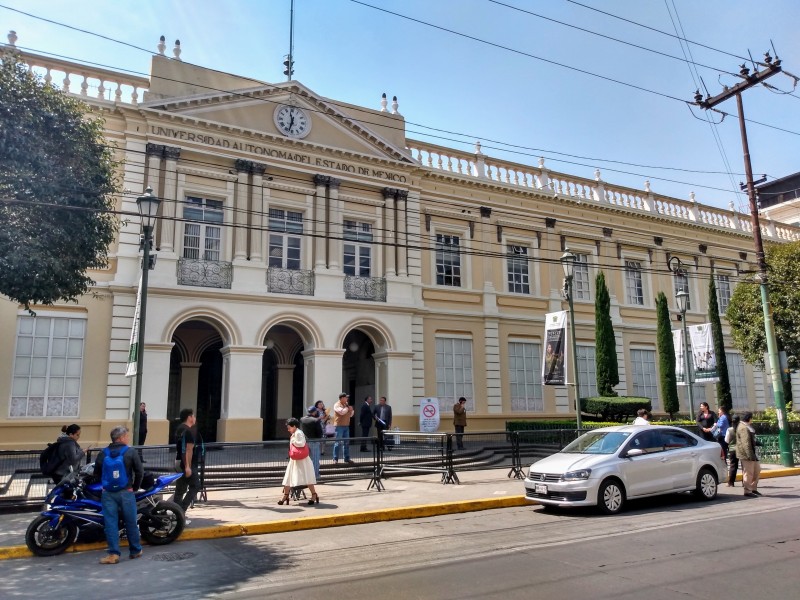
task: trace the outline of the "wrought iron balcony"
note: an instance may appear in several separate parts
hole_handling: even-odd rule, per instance
[[[349,299],[364,300],[380,302],[386,302],[387,291],[385,278],[381,277],[362,277],[346,275],[344,281],[344,287],[345,297]]]
[[[224,261],[216,261],[196,259],[179,258],[177,265],[177,279],[179,285],[185,285],[216,288],[230,289],[232,282],[232,263]]]
[[[267,270],[266,280],[268,291],[272,293],[281,293],[314,296],[314,273],[310,270],[301,270],[270,267]]]

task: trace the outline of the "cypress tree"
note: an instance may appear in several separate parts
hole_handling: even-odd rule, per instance
[[[595,302],[596,338],[595,356],[596,360],[596,381],[598,394],[603,397],[613,397],[618,395],[612,388],[619,384],[619,379],[615,337],[610,314],[610,296],[602,270],[596,277],[596,298]]]
[[[714,277],[712,275],[709,285],[709,300],[708,313],[711,326],[717,369],[719,381],[716,385],[716,393],[718,406],[723,407],[730,411],[732,407],[732,398],[722,329],[717,297],[717,291]]]
[[[663,402],[663,410],[670,415],[670,420],[679,410],[679,402],[677,390],[675,362],[675,353],[667,297],[660,291],[656,299],[657,321],[657,346],[659,358],[660,391]]]

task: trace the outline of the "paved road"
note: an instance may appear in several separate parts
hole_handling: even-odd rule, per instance
[[[143,559],[114,566],[97,565],[98,552],[65,555],[51,559],[19,559],[0,563],[4,598],[39,598],[55,594],[63,598],[106,599],[134,594],[138,598],[194,599],[211,597],[296,599],[455,599],[556,597],[666,600],[693,598],[795,598],[797,573],[800,566],[800,519],[797,508],[800,495],[800,476],[762,481],[763,499],[744,499],[740,487],[724,489],[718,501],[705,503],[678,496],[630,504],[630,509],[617,517],[601,517],[588,510],[552,514],[534,506],[422,519],[261,536],[180,543],[160,549],[150,548]],[[737,556],[747,562],[737,566]]]

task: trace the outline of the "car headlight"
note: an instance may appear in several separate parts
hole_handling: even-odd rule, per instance
[[[591,469],[582,469],[574,471],[568,472],[563,475],[563,480],[568,481],[587,480],[591,474]]]

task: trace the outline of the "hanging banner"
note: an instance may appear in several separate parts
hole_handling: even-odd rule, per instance
[[[568,311],[559,312],[546,314],[545,335],[546,344],[542,367],[542,385],[566,386],[566,367],[567,362],[566,341],[566,329],[568,317]]]
[[[690,347],[692,352],[694,373],[693,381],[697,383],[715,382],[719,381],[716,358],[714,348],[713,336],[710,323],[690,326],[688,329],[690,338]]]
[[[439,400],[435,397],[421,399],[420,403],[419,424],[419,431],[425,433],[432,433],[438,431],[440,420]]]
[[[686,381],[684,375],[685,368],[684,347],[684,338],[682,330],[672,330],[673,342],[675,353],[675,358],[676,362],[675,367],[676,383],[680,386],[686,385]]]
[[[140,278],[133,322],[127,367],[125,377],[132,377],[137,374],[138,346],[138,337],[140,317],[142,286],[142,280]]]

